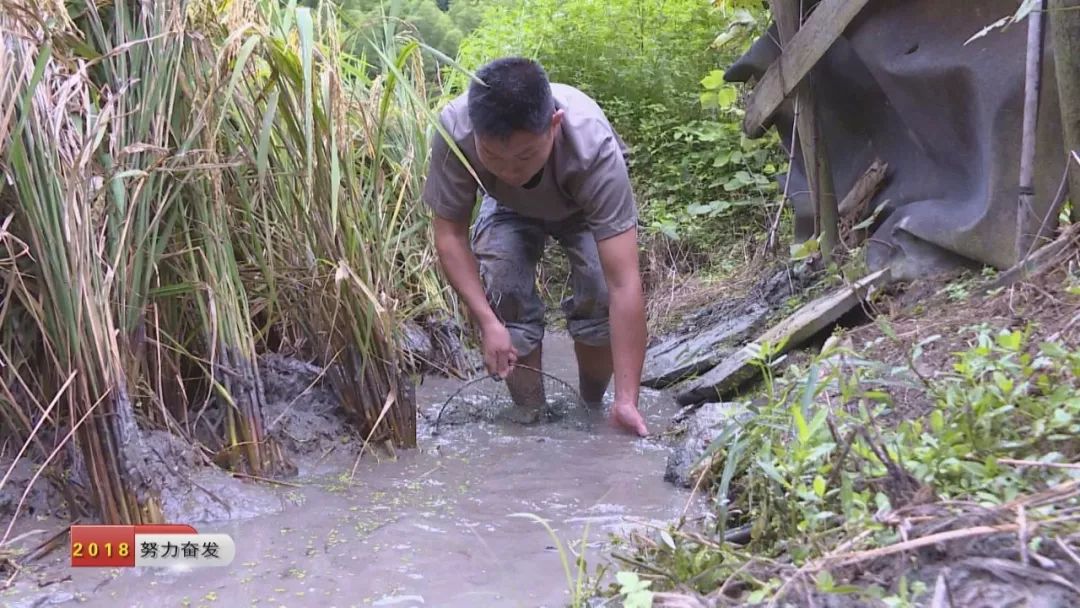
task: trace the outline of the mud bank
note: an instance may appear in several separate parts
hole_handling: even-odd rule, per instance
[[[263,514],[242,518],[211,511],[193,524],[201,531],[230,533],[237,542],[237,558],[230,568],[189,572],[71,569],[63,550],[24,570],[0,602],[15,608],[71,603],[89,606],[478,606],[564,606],[569,597],[557,546],[571,543],[576,551],[587,527],[586,553],[590,572],[606,558],[609,536],[652,524],[663,526],[690,507],[690,517],[697,516],[697,500],[663,480],[669,447],[659,439],[638,439],[612,430],[601,413],[565,406],[546,423],[526,427],[505,421],[498,415],[465,424],[445,424],[434,438],[429,423],[460,382],[429,377],[417,389],[421,409],[419,448],[390,455],[381,451],[366,454],[357,464],[354,450],[346,445],[330,451],[314,450],[296,460],[300,471],[290,487],[241,482],[242,495],[254,498]],[[574,383],[572,344],[563,336],[550,335],[545,344],[545,370]],[[642,409],[653,433],[662,432],[678,408],[667,395],[643,388]],[[498,413],[510,400],[502,385],[486,381],[461,394],[462,402],[486,402],[485,411]],[[56,531],[63,523],[29,517],[22,528]],[[516,515],[526,513],[545,518],[555,530],[557,540],[534,521]],[[565,403],[568,396],[553,383],[550,401]]]

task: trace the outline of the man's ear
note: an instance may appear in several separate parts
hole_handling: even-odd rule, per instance
[[[551,127],[553,129],[557,128],[561,124],[565,111],[560,108],[555,111],[552,118]]]

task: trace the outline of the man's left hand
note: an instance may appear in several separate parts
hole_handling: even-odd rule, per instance
[[[615,403],[611,412],[611,422],[615,427],[644,437],[648,434],[647,426],[637,408],[640,382],[647,341],[645,306],[638,261],[637,230],[633,227],[616,236],[598,242],[599,257],[602,264],[609,293],[609,310],[611,330],[611,343],[615,390]]]

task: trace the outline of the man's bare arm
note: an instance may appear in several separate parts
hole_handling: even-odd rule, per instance
[[[513,350],[508,332],[489,304],[480,278],[477,261],[472,251],[469,240],[468,225],[447,220],[436,215],[434,219],[435,246],[441,266],[451,285],[463,300],[480,329],[483,337],[485,363],[489,371],[505,378],[509,373],[511,365],[516,362],[516,354]]]
[[[636,431],[641,435],[648,434],[637,410],[641,377],[647,340],[647,333],[644,298],[640,276],[636,228],[632,228],[618,235],[598,242],[599,255],[608,287],[611,343],[614,372],[615,401],[613,414],[620,425]]]

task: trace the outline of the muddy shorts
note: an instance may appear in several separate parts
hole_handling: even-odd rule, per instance
[[[521,357],[531,353],[543,340],[545,307],[536,289],[536,271],[549,235],[560,244],[570,263],[572,294],[561,303],[569,332],[575,341],[592,346],[603,346],[609,344],[608,293],[595,239],[580,217],[555,222],[528,218],[500,205],[492,198],[485,196],[473,227],[472,248],[480,266],[480,273],[489,302],[510,333],[513,344]]]

